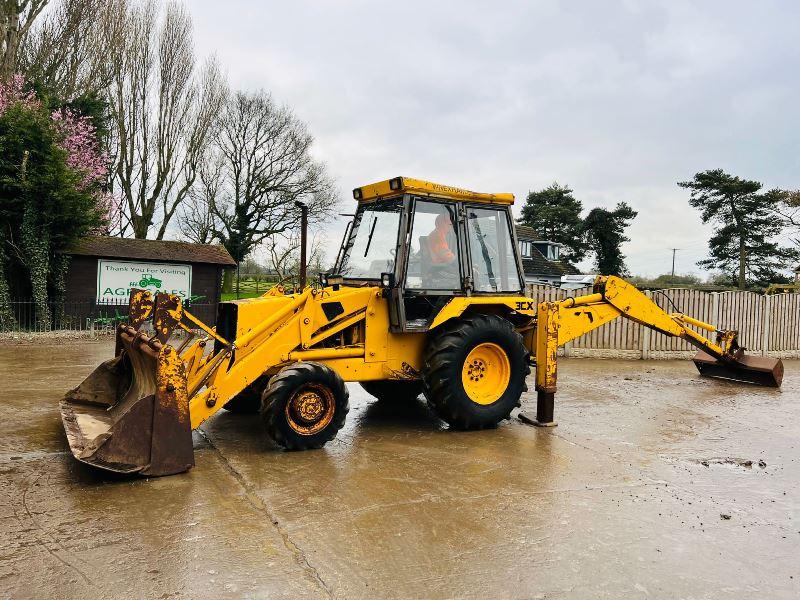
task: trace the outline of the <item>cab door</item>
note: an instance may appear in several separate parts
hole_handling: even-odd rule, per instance
[[[397,286],[398,329],[402,331],[426,331],[434,318],[452,296],[465,294],[465,246],[463,230],[463,220],[458,203],[435,199],[414,197],[411,202],[405,249],[405,258],[402,275],[398,278],[402,285]]]

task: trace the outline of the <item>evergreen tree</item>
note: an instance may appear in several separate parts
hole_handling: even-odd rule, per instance
[[[742,179],[717,169],[697,173],[692,180],[677,183],[680,187],[690,190],[690,205],[701,210],[702,223],[714,223],[715,229],[709,243],[709,258],[697,263],[701,267],[718,270],[730,275],[740,289],[745,289],[748,284],[762,285],[781,278],[780,271],[792,266],[800,257],[800,252],[794,249],[781,247],[774,239],[783,230],[783,223],[775,214],[787,197],[787,192],[776,189],[763,192],[761,182]]]
[[[563,244],[562,259],[572,264],[579,262],[585,256],[587,249],[583,234],[581,217],[582,203],[572,195],[573,191],[567,186],[561,186],[556,182],[541,191],[530,192],[522,209],[522,215],[518,220],[519,224],[534,228],[544,239],[557,242]]]
[[[624,235],[625,230],[638,213],[631,208],[627,203],[621,202],[612,210],[601,208],[595,208],[590,211],[583,223],[583,230],[588,246],[595,256],[595,266],[599,274],[608,275],[625,276],[627,272],[624,255],[621,250],[621,245],[630,239]]]
[[[68,110],[53,111],[30,93],[23,91],[21,79],[0,85],[0,257],[0,322],[7,323],[11,318],[8,307],[11,296],[31,296],[35,303],[38,326],[45,329],[50,327],[49,297],[62,295],[66,264],[61,254],[78,238],[100,226],[105,218],[107,196],[103,190],[107,169],[105,155],[99,151],[94,129],[87,119]]]

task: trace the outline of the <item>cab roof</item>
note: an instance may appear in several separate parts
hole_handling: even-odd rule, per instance
[[[495,194],[475,192],[459,188],[406,177],[397,177],[364,186],[353,189],[353,197],[360,202],[374,201],[380,198],[395,196],[407,193],[423,196],[427,196],[482,203],[510,205],[514,203],[514,195],[510,193],[499,193]]]

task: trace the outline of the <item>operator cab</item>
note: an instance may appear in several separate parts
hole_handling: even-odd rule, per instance
[[[355,189],[353,193],[358,203],[357,212],[348,227],[332,273],[340,274],[347,285],[382,285],[390,299],[390,318],[393,331],[426,331],[436,315],[451,297],[477,295],[519,295],[524,286],[510,207],[514,199],[512,194],[485,194],[403,177],[393,179]]]

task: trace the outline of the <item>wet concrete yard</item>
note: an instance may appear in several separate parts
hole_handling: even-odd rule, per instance
[[[0,346],[0,376],[6,388],[0,410],[0,597],[35,598],[143,597],[396,598],[800,598],[800,363],[787,360],[784,387],[779,391],[700,379],[690,362],[561,360],[556,429],[533,429],[514,419],[496,430],[464,433],[446,431],[419,401],[401,408],[373,403],[358,386],[351,386],[351,412],[345,429],[324,450],[301,453],[278,452],[263,439],[258,418],[222,412],[195,434],[196,467],[187,474],[151,480],[103,477],[76,462],[69,453],[56,406],[59,398],[113,352],[113,344],[77,342],[52,346]],[[527,394],[522,408],[534,411],[535,396]]]

